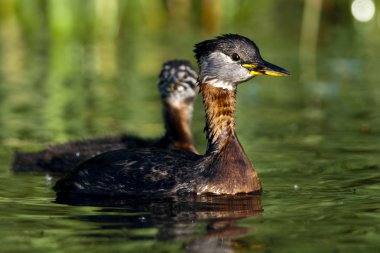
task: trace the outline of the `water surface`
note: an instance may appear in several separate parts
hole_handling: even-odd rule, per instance
[[[2,252],[245,252],[380,252],[380,92],[378,66],[380,38],[378,20],[360,24],[352,18],[348,1],[326,1],[322,7],[316,38],[312,26],[303,31],[304,1],[273,1],[260,2],[260,8],[251,5],[251,1],[223,1],[223,5],[215,7],[192,2],[187,6],[149,4],[121,1],[105,5],[102,1],[67,1],[67,5],[55,1],[28,3],[24,1],[6,1],[1,3],[0,38],[0,237]],[[52,187],[58,176],[32,173],[14,174],[10,169],[15,150],[37,151],[52,143],[123,133],[147,137],[158,137],[163,132],[156,81],[161,62],[173,58],[193,59],[193,43],[227,32],[241,33],[256,41],[265,59],[289,70],[293,75],[288,78],[258,77],[238,88],[237,131],[243,147],[256,167],[264,187],[263,195],[257,196],[177,198],[146,200],[126,200],[92,203],[85,201],[72,205],[56,203]],[[203,108],[199,97],[194,111],[193,130],[196,143],[202,152],[205,148]]]

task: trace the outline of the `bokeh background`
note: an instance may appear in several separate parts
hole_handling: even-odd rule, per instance
[[[369,22],[361,22],[352,14],[352,1],[340,0],[273,1],[215,0],[194,1],[184,0],[150,1],[58,0],[1,0],[0,8],[0,142],[11,147],[29,148],[33,146],[123,132],[150,137],[159,136],[163,131],[160,115],[159,99],[156,84],[156,78],[162,63],[168,59],[179,58],[190,59],[196,66],[192,50],[195,43],[223,33],[239,33],[255,40],[260,47],[264,58],[292,71],[292,78],[258,78],[241,89],[239,112],[238,126],[242,127],[249,122],[263,122],[258,114],[253,121],[251,112],[259,108],[252,103],[286,106],[294,110],[304,109],[311,118],[327,119],[324,109],[326,105],[334,106],[344,99],[348,104],[331,113],[335,117],[369,103],[374,107],[379,107],[378,75],[377,70],[380,40],[379,32],[380,20],[378,13],[374,13]],[[195,112],[194,129],[196,140],[202,146],[203,107],[197,107]],[[360,3],[356,9],[363,17],[372,7],[366,7],[370,1],[355,1]],[[362,126],[355,126],[372,132],[378,126],[363,119]],[[356,90],[360,90],[360,95],[352,99],[347,97]],[[349,122],[340,122],[342,129],[349,127]],[[251,85],[258,81],[262,85]],[[241,100],[249,100],[248,105]]]
[[[114,210],[106,212],[94,207],[73,207],[54,204],[55,194],[51,188],[54,181],[50,175],[13,174],[9,171],[15,150],[38,151],[50,144],[123,133],[146,137],[159,137],[163,132],[160,102],[156,82],[162,62],[174,58],[189,59],[196,65],[192,52],[194,44],[224,33],[238,33],[253,39],[260,48],[263,58],[290,71],[291,77],[258,77],[238,87],[237,133],[246,152],[256,167],[264,186],[261,198],[264,211],[260,217],[249,217],[238,222],[239,234],[232,237],[224,236],[230,251],[249,252],[379,252],[380,216],[380,0],[66,0],[0,0],[0,237],[2,252],[73,252],[93,250],[99,252],[173,252],[184,251],[183,244],[196,237],[209,234],[205,220],[184,222],[162,216],[152,222],[150,214]],[[201,151],[205,150],[204,114],[200,96],[196,102],[192,127],[196,144]],[[209,244],[205,249],[214,249]]]

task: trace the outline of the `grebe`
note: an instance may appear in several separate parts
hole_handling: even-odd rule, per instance
[[[197,77],[197,73],[188,61],[184,60],[171,60],[163,64],[159,77],[158,86],[163,106],[163,116],[165,124],[165,133],[161,139],[157,140],[142,139],[137,137],[124,135],[79,141],[51,146],[45,150],[35,153],[30,152],[22,153],[16,153],[12,168],[13,171],[39,171],[64,172],[72,169],[81,162],[104,152],[113,150],[129,148],[134,148],[155,147],[184,150],[196,153],[198,152],[193,144],[190,126],[192,115],[193,105],[198,89],[196,85]]]
[[[208,143],[207,151],[203,156],[187,152],[150,149],[122,150],[107,152],[91,159],[81,164],[64,178],[57,182],[54,188],[57,192],[57,199],[95,196],[112,197],[125,197],[129,195],[143,195],[147,196],[195,193],[196,194],[231,194],[261,192],[262,186],[255,170],[239,142],[235,130],[235,123],[236,91],[237,85],[259,75],[285,76],[290,75],[287,71],[263,60],[255,43],[247,38],[240,35],[227,34],[196,44],[194,50],[200,69],[198,80],[206,114],[206,128]]]

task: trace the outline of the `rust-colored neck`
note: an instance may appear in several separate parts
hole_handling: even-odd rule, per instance
[[[236,89],[226,89],[219,87],[215,87],[211,84],[205,83],[201,83],[200,88],[203,98],[204,105],[206,113],[206,127],[208,142],[207,152],[205,158],[208,164],[202,174],[206,180],[203,183],[200,179],[196,185],[198,193],[203,193],[210,192],[218,194],[231,194],[255,192],[259,192],[262,190],[260,181],[254,168],[244,151],[236,135],[235,128]]]
[[[198,153],[193,143],[192,138],[191,130],[190,126],[193,107],[187,104],[173,105],[164,101],[163,110],[163,115],[165,123],[165,134],[161,141],[161,145],[171,148],[189,151],[199,154]]]
[[[205,129],[207,132],[208,145],[207,152],[208,154],[216,152],[221,150],[224,145],[235,135],[235,120],[236,98],[236,90],[232,90],[217,88],[210,84],[202,83],[200,85],[200,89],[201,93],[202,93],[206,116],[206,124]]]

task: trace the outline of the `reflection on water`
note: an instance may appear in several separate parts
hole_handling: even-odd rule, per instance
[[[104,237],[109,238],[124,238],[130,240],[142,240],[179,241],[189,238],[194,238],[184,244],[184,248],[192,252],[232,252],[237,250],[238,245],[233,242],[233,238],[237,236],[241,236],[254,229],[236,226],[236,222],[240,219],[260,215],[262,212],[259,196],[251,195],[240,195],[238,196],[201,196],[179,197],[168,199],[150,199],[104,200],[85,199],[79,203],[70,203],[71,205],[75,204],[96,206],[114,206],[101,208],[96,215],[78,215],[67,218],[95,224],[93,231],[83,234],[81,236],[100,238]],[[126,231],[130,229],[149,229],[151,228],[157,228],[155,234],[151,236],[144,234],[140,235],[130,234]],[[198,226],[205,226],[204,231],[197,231]]]
[[[380,43],[378,1],[373,1],[377,11],[369,22],[356,22],[351,12],[352,1],[340,0],[195,1],[185,0],[145,1],[1,0],[0,6],[0,239],[2,252],[75,252],[86,251],[109,252],[231,252],[379,252],[380,238],[380,95],[378,64]],[[193,59],[193,44],[215,35],[229,32],[240,33],[256,41],[264,58],[288,69],[293,75],[287,78],[258,77],[239,87],[236,127],[241,143],[260,174],[264,189],[262,196],[239,196],[235,198],[204,197],[191,199],[140,200],[115,203],[94,203],[83,201],[74,205],[57,204],[51,187],[58,175],[30,174],[12,174],[9,170],[15,150],[30,151],[43,149],[50,143],[123,133],[147,137],[158,137],[163,131],[155,79],[162,62],[172,58]],[[204,117],[201,99],[197,99],[192,127],[196,144],[200,151],[205,150]]]

